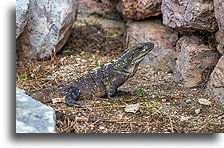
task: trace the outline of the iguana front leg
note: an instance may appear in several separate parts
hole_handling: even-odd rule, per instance
[[[116,92],[118,87],[125,83],[127,81],[127,77],[124,77],[120,78],[114,81],[108,90],[107,93],[108,98],[112,98],[112,97],[115,93]]]

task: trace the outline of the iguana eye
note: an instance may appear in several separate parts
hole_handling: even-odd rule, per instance
[[[136,46],[136,50],[138,50],[142,49],[143,46]]]

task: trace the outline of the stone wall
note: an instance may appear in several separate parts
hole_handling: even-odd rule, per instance
[[[145,60],[148,64],[157,68],[173,72],[173,80],[177,83],[181,83],[186,87],[207,87],[208,92],[216,96],[219,100],[224,101],[224,82],[223,84],[224,76],[224,63],[223,59],[224,49],[224,0],[174,0],[176,1],[168,0],[135,0],[131,1],[127,0],[118,0],[117,4],[117,8],[121,13],[127,22],[127,35],[128,45],[131,46],[139,42],[150,41],[154,42],[156,48],[146,56]],[[110,2],[114,0],[106,0]]]

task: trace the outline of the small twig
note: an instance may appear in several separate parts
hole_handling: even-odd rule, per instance
[[[70,116],[64,113],[58,112],[56,112],[56,118],[59,119],[64,119],[66,118],[72,121],[85,122],[99,122],[99,121],[112,123],[121,122],[124,120],[114,119],[98,119],[90,118],[82,117],[78,117],[74,115],[72,115]]]
[[[90,105],[87,105],[83,106],[84,110],[86,108],[96,109],[107,108],[113,108],[111,107],[118,108],[124,108],[127,106],[105,106],[91,107]],[[57,110],[57,111],[70,110],[74,110],[78,108],[65,108]],[[148,106],[140,106],[140,108],[148,108]],[[82,108],[83,107],[77,106],[74,107],[78,107]]]
[[[170,115],[167,114],[169,118],[170,122],[171,130],[173,134],[174,132],[174,130],[172,122]]]
[[[202,127],[198,129],[196,133],[200,132],[208,123],[211,119],[210,120],[207,118],[204,125]]]
[[[210,117],[206,118],[207,119],[203,122],[205,123],[201,128],[197,130],[197,133],[201,131],[212,119],[212,115],[210,119],[208,118]],[[224,115],[224,113],[220,113],[222,114],[217,115],[217,117],[220,117]],[[213,116],[213,118],[214,118],[214,117]]]
[[[170,115],[164,112],[157,108],[156,108],[158,112],[162,114],[163,115],[168,116],[170,123],[171,128],[171,132],[174,133],[174,130],[172,122]]]

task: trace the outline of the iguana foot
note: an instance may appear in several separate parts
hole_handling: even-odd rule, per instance
[[[113,98],[116,91],[116,89],[109,89],[107,92],[108,99],[109,98]]]
[[[75,105],[81,107],[85,105],[77,101],[73,100],[68,96],[66,96],[65,100],[66,98],[66,104],[70,106],[74,106]]]
[[[115,89],[109,89],[107,95],[108,98],[112,100],[121,100],[121,97],[119,95],[118,96],[116,92],[118,91]]]
[[[81,103],[76,100],[79,100],[80,90],[79,89],[75,87],[71,87],[69,90],[69,91],[68,95],[65,96],[65,100],[67,105],[71,106],[76,105],[80,106],[84,106],[85,105]]]

